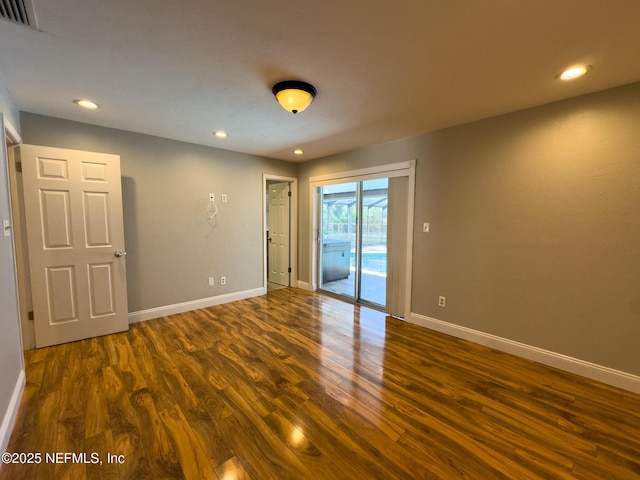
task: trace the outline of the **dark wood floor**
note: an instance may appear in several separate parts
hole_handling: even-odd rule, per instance
[[[526,479],[533,478],[628,479],[640,477],[640,396],[395,320],[375,311],[296,289],[282,289],[261,297],[132,325],[129,332],[27,352],[27,385],[8,451],[43,454],[40,465],[5,465],[0,472],[1,479],[164,479],[406,479],[419,478]],[[58,452],[85,453],[88,463],[49,463],[44,454]],[[122,456],[123,463],[109,463],[107,454]]]

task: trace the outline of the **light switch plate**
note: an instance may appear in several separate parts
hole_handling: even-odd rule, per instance
[[[9,237],[11,233],[11,225],[9,220],[3,220],[2,225],[3,230],[3,234],[5,237]]]

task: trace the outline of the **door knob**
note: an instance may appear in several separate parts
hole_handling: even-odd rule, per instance
[[[126,251],[116,251],[114,254],[114,256],[119,258],[120,257],[126,256]]]

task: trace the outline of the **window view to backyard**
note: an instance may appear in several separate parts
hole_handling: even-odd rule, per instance
[[[322,251],[321,255],[322,275],[321,289],[369,303],[386,306],[387,245],[388,178],[326,186],[321,188],[322,212]]]

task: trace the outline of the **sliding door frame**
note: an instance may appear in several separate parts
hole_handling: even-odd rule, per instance
[[[409,318],[411,311],[412,265],[414,219],[415,175],[415,159],[409,161],[384,165],[362,169],[310,177],[309,183],[311,230],[309,234],[311,250],[309,270],[311,274],[311,289],[316,292],[319,287],[319,274],[318,263],[320,250],[319,246],[322,236],[320,231],[318,210],[321,203],[319,187],[335,184],[361,181],[381,178],[408,177],[407,214],[407,235],[405,265],[405,280],[404,317]]]

